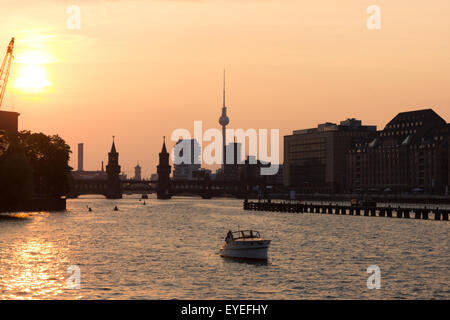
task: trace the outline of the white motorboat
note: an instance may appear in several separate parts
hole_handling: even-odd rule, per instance
[[[229,231],[227,235],[223,244],[220,249],[220,256],[224,257],[233,258],[243,259],[268,260],[268,250],[271,240],[261,238],[258,231],[250,230],[242,230],[233,232]]]

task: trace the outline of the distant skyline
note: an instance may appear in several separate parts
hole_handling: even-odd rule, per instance
[[[155,171],[163,136],[169,137],[174,128],[192,129],[194,120],[202,120],[206,128],[220,128],[217,122],[222,108],[222,71],[227,70],[227,113],[230,119],[229,128],[279,128],[281,148],[282,137],[297,129],[315,127],[318,123],[339,121],[354,117],[382,129],[398,112],[432,108],[448,122],[450,118],[450,60],[450,19],[450,1],[437,0],[432,3],[422,0],[376,1],[292,0],[234,1],[224,0],[184,1],[106,1],[96,0],[60,1],[2,0],[2,18],[0,22],[0,59],[12,37],[16,37],[15,60],[2,109],[20,112],[19,129],[61,135],[72,148],[71,167],[77,169],[77,144],[84,143],[84,170],[99,170],[107,157],[114,134],[121,167],[131,177],[138,160],[146,178]],[[368,30],[366,8],[372,4],[380,5],[382,16],[382,30]],[[73,4],[81,7],[81,30],[68,30],[66,7]]]

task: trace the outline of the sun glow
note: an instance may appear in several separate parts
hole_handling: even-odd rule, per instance
[[[45,91],[51,84],[49,80],[47,66],[49,63],[53,62],[52,58],[44,52],[36,50],[30,50],[18,53],[15,61],[17,70],[14,82],[14,86],[15,88],[25,92],[32,93]]]

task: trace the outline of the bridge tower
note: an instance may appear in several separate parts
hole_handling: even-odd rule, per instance
[[[121,183],[119,175],[120,175],[121,167],[119,164],[118,159],[119,154],[116,150],[114,139],[113,135],[113,141],[112,145],[111,150],[108,154],[108,163],[106,167],[107,179],[107,192],[106,197],[109,199],[118,199],[122,198],[122,190]]]
[[[170,179],[171,167],[169,163],[169,154],[167,151],[165,143],[165,137],[164,137],[162,149],[159,155],[159,164],[157,167],[158,178],[157,191],[157,199],[171,199],[170,184]]]

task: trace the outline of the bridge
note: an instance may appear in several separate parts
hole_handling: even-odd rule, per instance
[[[123,194],[149,194],[154,192],[155,191],[152,187],[152,184],[156,181],[127,179],[128,180],[122,180],[122,187],[121,189]]]
[[[76,180],[72,176],[69,178],[70,192],[65,196],[68,198],[76,198],[81,195],[88,194],[95,194],[102,195],[108,198],[109,196],[109,192],[108,181],[105,179],[90,179]]]
[[[83,178],[82,171],[80,174],[73,172],[69,178],[70,191],[67,195],[68,198],[75,198],[81,195],[94,194],[102,195],[109,199],[118,199],[122,198],[123,194],[144,193],[152,193],[156,191],[158,199],[169,199],[174,196],[181,195],[194,195],[199,196],[205,199],[222,196],[232,196],[238,198],[244,198],[253,193],[255,186],[265,189],[264,184],[257,180],[247,179],[243,176],[238,180],[211,180],[209,176],[195,180],[175,180],[170,178],[171,167],[169,163],[169,156],[164,142],[157,168],[158,176],[158,181],[126,179],[128,180],[120,180],[120,166],[118,162],[118,154],[113,140],[111,150],[108,154],[108,163],[106,167],[106,173],[101,172],[96,176],[87,178]],[[156,188],[151,185],[156,183]]]
[[[243,199],[251,187],[247,186],[236,181],[217,181],[206,178],[201,180],[176,180],[170,179],[169,186],[169,197],[184,195],[193,195],[201,197],[205,199],[210,199],[214,197],[230,196]],[[72,178],[70,184],[71,190],[67,197],[70,198],[76,198],[81,195],[93,194],[101,195],[107,198],[116,199],[121,198],[123,194],[149,194],[153,193],[158,189],[151,186],[159,181],[137,180],[128,179],[120,181],[120,188],[118,193],[110,193],[114,186],[110,186],[107,178],[99,179],[76,179]]]
[[[218,181],[214,180],[212,181],[208,178],[201,180],[170,180],[169,185],[169,193],[170,197],[178,195],[196,195],[201,197],[205,199],[210,199],[214,197],[225,196],[232,196],[238,198],[244,198],[245,194],[245,189],[243,189],[241,184],[237,181]]]
[[[130,179],[124,180],[120,180],[120,184],[119,188],[114,187],[116,183],[109,181],[106,177],[94,179],[77,179],[72,176],[70,180],[70,190],[71,190],[67,196],[69,198],[76,198],[81,195],[94,194],[102,195],[108,198],[114,199],[121,198],[123,194],[149,194],[154,192],[151,186],[152,181],[142,180],[136,180]]]

